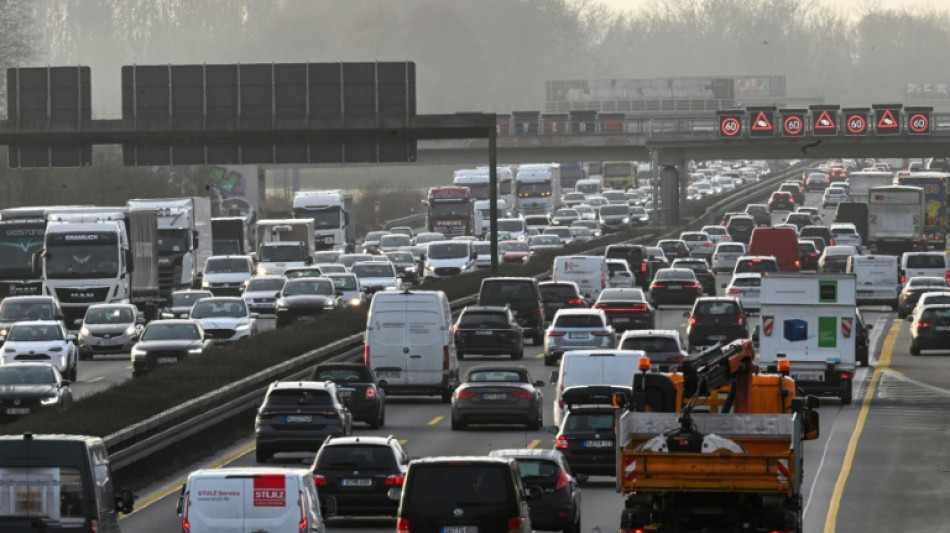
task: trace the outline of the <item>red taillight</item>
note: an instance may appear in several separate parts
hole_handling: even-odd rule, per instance
[[[728,288],[726,292],[726,294],[742,294],[742,293],[741,289],[733,288]]]
[[[818,256],[818,253],[816,252],[809,252],[809,256],[813,258]]]
[[[631,311],[636,312],[646,312],[650,309],[646,303],[636,303],[631,306]]]
[[[90,533],[98,533],[99,529],[99,524],[98,519],[94,518],[90,520]],[[183,529],[186,531],[190,531],[190,524],[184,521],[183,522]]]
[[[510,394],[516,398],[523,399],[529,399],[533,397],[533,394],[529,391],[521,389],[514,389]]]
[[[398,475],[389,475],[385,480],[385,486],[402,486],[404,482],[404,476]]]
[[[652,283],[650,287],[650,290],[665,288],[665,284],[657,283]]]
[[[309,528],[309,519],[303,493],[299,491],[298,503],[300,514],[300,520],[298,523],[298,531],[302,533],[307,531]]]
[[[450,351],[448,345],[443,345],[443,371],[450,371]]]
[[[568,300],[568,305],[583,305],[584,303],[583,299],[579,298],[573,298]]]
[[[738,323],[740,326],[744,324],[744,318],[740,316],[738,319]]]
[[[619,529],[620,533],[645,533],[645,530],[640,528],[631,529],[629,528],[621,528],[623,529]],[[774,533],[776,532],[771,532]]]
[[[906,289],[903,291],[903,295],[906,296],[911,296],[913,293],[914,292],[910,289]]]
[[[796,268],[800,267],[800,260],[795,260],[795,264]]]
[[[568,444],[565,436],[562,435],[557,437],[555,445],[556,449],[568,449],[569,445]]]
[[[364,354],[363,358],[365,367],[370,365],[370,349],[369,345],[365,345],[367,346],[364,346]]]
[[[835,245],[835,240],[836,239],[832,238],[830,240],[830,245],[833,246]]]
[[[931,325],[931,323],[929,322],[918,322],[917,324],[917,328],[929,328]]]
[[[371,386],[365,390],[365,399],[375,399],[376,397],[376,393],[375,389]]]
[[[508,533],[519,533],[521,530],[522,519],[519,517],[513,517],[508,520]]]
[[[399,517],[397,520],[397,532],[409,532],[410,530],[409,522],[406,518]]]
[[[459,332],[459,328],[456,324],[454,327],[453,325],[453,334],[457,334]]]
[[[592,333],[594,337],[605,337],[610,335],[610,331],[596,331]]]
[[[474,398],[476,394],[475,389],[462,389],[456,391],[456,398],[461,399]]]
[[[906,281],[906,277],[902,272],[899,276],[899,283],[904,284]]]
[[[647,264],[645,263],[641,263],[640,271],[642,272],[646,272],[647,270]],[[950,275],[950,273],[947,274]]]
[[[314,484],[317,486],[326,486],[328,483],[327,479],[322,475],[315,474],[313,477]]]
[[[713,246],[711,242],[706,242],[702,245],[705,247],[711,247]]]
[[[183,531],[188,532],[190,531],[189,511],[190,507],[190,491],[185,493],[184,498],[182,516],[182,527]],[[98,531],[98,520],[93,520],[92,528],[91,529],[94,533]]]
[[[593,307],[593,309],[602,309],[606,310],[607,308],[607,304],[601,303],[596,303]]]
[[[550,337],[562,337],[565,335],[565,331],[560,331],[552,330],[547,332],[547,336]]]
[[[564,470],[561,470],[559,475],[555,489],[557,491],[564,489],[568,487],[570,482],[570,478],[569,478]]]
[[[948,284],[950,284],[950,271],[947,271],[945,275],[945,279]]]
[[[852,374],[848,372],[843,372],[840,374],[840,378],[843,380],[849,380],[852,378]]]
[[[692,282],[694,283],[688,283],[684,284],[684,288],[691,289],[697,289],[701,287],[702,286],[698,283]]]
[[[690,316],[689,319],[689,325],[693,326],[694,325],[697,323],[695,316]]]

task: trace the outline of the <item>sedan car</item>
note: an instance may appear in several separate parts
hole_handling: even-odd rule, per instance
[[[508,240],[499,242],[497,246],[500,257],[502,263],[509,264],[523,264],[529,262],[532,253],[527,242],[519,240]]]
[[[538,284],[540,294],[544,313],[544,318],[546,322],[550,322],[558,310],[566,308],[584,308],[588,307],[588,303],[585,299],[577,283],[572,281],[545,281]]]
[[[76,382],[78,370],[78,349],[75,343],[76,336],[68,333],[61,321],[49,320],[16,322],[10,329],[3,347],[2,360],[4,365],[20,362],[40,362],[50,364],[65,377],[71,381]]]
[[[405,283],[416,283],[421,278],[421,263],[416,261],[411,252],[402,250],[400,251],[394,251],[386,252],[385,256],[396,268],[398,277]]]
[[[591,234],[593,238],[600,237],[602,233],[599,226],[596,221],[592,220],[585,220],[581,219],[570,224],[572,228],[576,227],[580,227],[585,228],[591,231]]]
[[[773,192],[768,203],[768,208],[770,213],[776,211],[790,211],[794,210],[796,203],[791,193],[785,192]]]
[[[738,299],[730,297],[704,297],[696,300],[692,310],[688,313],[687,338],[689,349],[695,351],[700,347],[713,345],[719,343],[725,344],[734,340],[749,338],[749,332],[745,311]]]
[[[352,415],[341,398],[337,385],[331,382],[295,381],[278,381],[271,384],[257,413],[254,426],[256,446],[256,462],[265,463],[277,452],[317,452],[327,438],[350,435],[352,428]]]
[[[902,319],[908,316],[914,308],[922,294],[932,292],[944,292],[950,290],[945,279],[941,277],[933,276],[916,276],[908,279],[898,298],[898,317]]]
[[[314,459],[312,473],[322,507],[326,510],[327,500],[331,498],[335,501],[338,516],[396,516],[400,499],[391,497],[392,493],[400,490],[408,468],[409,456],[398,440],[392,436],[384,437],[363,435],[358,437],[331,437],[324,441]]]
[[[525,367],[497,366],[477,366],[468,370],[460,384],[453,393],[451,412],[451,430],[465,430],[471,423],[494,424],[524,424],[531,430],[539,430],[543,422],[543,398],[540,388],[544,386],[544,382],[533,379]]]
[[[738,298],[742,304],[743,308],[749,311],[760,309],[761,273],[749,272],[734,274],[732,278],[727,285],[725,292],[725,296]]]
[[[133,304],[97,304],[90,306],[87,310],[78,333],[79,358],[83,360],[92,359],[96,353],[128,353],[132,346],[136,342],[144,326],[145,318]]]
[[[709,235],[704,232],[698,231],[685,231],[680,233],[680,239],[687,244],[689,252],[689,257],[699,258],[708,260],[712,256],[714,244]],[[683,257],[678,255],[677,258]]]
[[[728,232],[728,231],[724,226],[716,225],[708,225],[702,227],[701,232],[706,234],[714,246],[720,242],[727,241],[731,241],[731,237]]]
[[[209,290],[181,290],[172,292],[166,305],[160,312],[160,318],[164,319],[181,318],[189,318],[191,310],[195,303],[200,299],[212,297],[213,295]]]
[[[543,234],[530,237],[527,240],[527,244],[529,249],[533,254],[541,252],[558,250],[563,247],[563,242],[557,235],[547,234]]]
[[[188,357],[201,355],[210,344],[210,340],[205,333],[202,327],[193,320],[181,319],[171,319],[154,321],[148,324],[141,335],[138,343],[131,348],[131,357],[133,368],[132,377],[141,376],[157,367],[170,364],[174,364]]]
[[[350,410],[353,420],[365,422],[372,429],[377,429],[385,425],[385,393],[379,385],[376,375],[365,365],[361,363],[337,362],[324,362],[315,366],[311,375],[311,381],[326,381],[335,383],[345,406]]]
[[[792,224],[798,227],[800,232],[803,227],[813,225],[812,216],[808,213],[798,212],[788,213],[783,223],[788,224]]]
[[[581,493],[578,482],[574,477],[562,453],[557,450],[530,448],[492,450],[488,455],[492,457],[505,457],[515,459],[524,487],[536,486],[542,488],[543,496],[539,499],[528,500],[531,525],[537,529],[571,532],[581,532]]]
[[[580,220],[580,215],[576,210],[569,208],[563,208],[555,211],[554,215],[551,218],[551,224],[555,226],[570,226],[575,221]]]
[[[642,350],[650,360],[652,370],[660,372],[675,371],[681,363],[689,357],[678,330],[663,330],[646,329],[625,332],[618,341],[617,350]]]
[[[524,336],[521,328],[509,307],[473,305],[465,308],[460,315],[453,329],[458,359],[463,360],[467,354],[492,355],[510,355],[512,360],[522,359],[524,347],[523,343]]]
[[[257,333],[257,323],[258,313],[251,312],[243,299],[236,297],[213,297],[198,301],[193,308],[191,314],[191,319],[197,321],[207,335],[211,337],[215,342],[232,342],[246,339]]]
[[[677,259],[672,262],[671,268],[683,268],[692,270],[703,287],[704,293],[710,295],[716,295],[716,277],[714,272],[712,272],[707,261],[700,259]]]
[[[402,288],[402,280],[394,264],[389,261],[361,261],[353,264],[350,268],[350,272],[356,275],[359,281],[361,290],[367,295],[371,295],[376,292],[382,290],[398,290]]]
[[[669,239],[661,240],[657,244],[663,251],[668,260],[672,261],[678,258],[686,258],[690,257],[690,250],[687,244],[683,240]]]
[[[332,281],[335,290],[339,297],[342,307],[347,308],[362,308],[366,303],[366,299],[364,294],[360,289],[357,277],[351,273],[329,273],[324,277]]]
[[[747,250],[746,245],[740,242],[721,242],[716,245],[711,259],[712,269],[713,273],[720,273],[731,272],[734,268],[738,259],[746,254]]]
[[[680,268],[676,269],[668,268],[659,270],[650,286],[650,302],[656,310],[662,304],[687,304],[692,305],[696,298],[703,294],[703,287],[692,270]]]
[[[295,321],[310,319],[326,311],[332,311],[341,307],[340,297],[336,295],[336,289],[333,281],[327,278],[305,278],[301,279],[288,280],[278,297],[276,316],[276,326],[287,326]]]
[[[820,254],[813,240],[798,239],[798,245],[799,255],[800,271],[817,271],[818,267],[818,261]]]
[[[847,201],[848,195],[846,191],[839,187],[831,187],[826,189],[821,200],[821,204],[823,208],[830,208]]]
[[[824,273],[842,273],[846,272],[847,263],[848,257],[859,255],[858,250],[853,246],[835,245],[833,246],[827,246],[823,251],[818,261],[818,271]]]
[[[922,351],[936,349],[945,350],[950,348],[950,305],[932,305],[917,308],[913,316],[910,328],[911,340],[910,353],[915,356],[920,355]]]
[[[565,351],[584,349],[610,348],[614,346],[616,341],[615,330],[610,326],[605,313],[599,309],[562,309],[557,312],[545,334],[544,341],[544,366],[555,366]]]
[[[0,420],[5,422],[44,409],[54,408],[67,409],[72,402],[72,393],[69,387],[72,382],[64,379],[55,367],[46,363],[16,363],[0,366]]]
[[[245,284],[242,296],[250,311],[261,314],[274,314],[276,311],[276,293],[280,292],[287,278],[283,276],[260,276],[249,279]]]
[[[652,329],[655,325],[655,312],[648,302],[642,290],[638,288],[609,288],[602,291],[593,307],[604,312],[611,326],[618,332],[622,332],[634,329]]]

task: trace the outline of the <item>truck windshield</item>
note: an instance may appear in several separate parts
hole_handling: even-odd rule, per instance
[[[489,185],[486,181],[486,183],[474,183],[464,184],[470,189],[470,193],[473,199],[489,199]]]
[[[603,164],[603,175],[607,177],[614,177],[629,176],[632,172],[632,165],[628,163],[623,164]]]
[[[32,278],[32,255],[42,249],[45,226],[45,222],[24,222],[7,225],[0,225],[0,278]]]
[[[315,229],[326,229],[341,228],[343,220],[342,212],[339,206],[333,206],[318,209],[296,208],[293,209],[293,217],[299,219],[313,219]]]
[[[466,202],[465,203],[457,202],[451,202],[449,203],[434,203],[430,205],[429,212],[429,216],[436,218],[440,218],[444,217],[449,218],[467,217],[470,213],[470,204]]]
[[[159,230],[158,245],[158,251],[160,255],[166,255],[187,252],[190,248],[189,231],[184,229],[177,229],[173,230]]]
[[[305,260],[302,246],[262,246],[260,252],[260,261],[265,262],[296,262]]]
[[[48,243],[46,258],[46,276],[51,279],[113,278],[118,276],[119,262],[118,246],[114,243],[108,244],[58,244]]]
[[[551,196],[552,192],[551,182],[545,183],[518,183],[516,187],[517,189],[517,196],[520,198],[546,198]]]

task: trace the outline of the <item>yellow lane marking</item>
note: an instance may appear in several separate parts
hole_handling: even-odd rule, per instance
[[[133,366],[129,365],[131,366],[126,366],[125,369],[128,370],[132,370],[133,368]]]
[[[432,426],[436,425],[437,424],[444,419],[444,416],[438,416],[429,421],[427,425]]]
[[[105,379],[103,376],[98,376],[100,377],[93,378],[89,380],[88,380],[84,383],[93,383],[101,381]]]
[[[882,353],[863,401],[861,410],[847,448],[840,473],[834,488],[825,523],[825,533],[835,533],[837,516],[840,503],[856,452],[857,445],[864,428],[871,402],[882,374],[890,364],[892,354],[901,325],[903,321],[895,320],[885,339],[882,349]]]
[[[679,327],[686,327],[687,325],[687,323],[683,322],[685,323],[681,323],[680,322]]]
[[[175,492],[180,491],[181,487],[186,481],[186,479],[182,479],[177,482],[172,484],[167,488],[141,501],[137,501],[133,513],[137,512]],[[236,460],[246,454],[255,449],[257,445],[253,444],[241,449],[207,468],[211,469],[220,468]]]
[[[398,441],[400,444],[401,445],[406,445],[408,441],[407,439],[401,439]]]
[[[532,440],[527,446],[528,449],[533,449],[539,445],[540,444],[540,440],[536,439],[534,440]]]
[[[542,351],[541,353],[536,354],[534,357],[535,359],[539,359],[543,358],[544,355]]]

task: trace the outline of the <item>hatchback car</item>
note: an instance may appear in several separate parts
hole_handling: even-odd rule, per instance
[[[712,269],[714,273],[719,273],[732,272],[738,259],[747,253],[746,245],[740,242],[720,242],[715,246],[711,261]]]
[[[505,240],[498,243],[497,247],[500,258],[500,262],[506,264],[523,264],[528,262],[532,256],[532,252],[527,242],[523,240]]]
[[[293,381],[273,382],[269,387],[255,418],[256,462],[265,463],[277,452],[314,452],[319,450],[324,441],[329,437],[345,436],[350,434],[352,426],[351,414],[344,404],[336,384],[331,382]]]
[[[767,204],[748,204],[745,209],[745,213],[752,216],[755,221],[757,227],[767,227],[771,225],[771,217],[769,207]]]
[[[615,330],[609,325],[605,313],[599,309],[561,309],[555,315],[550,326],[546,331],[544,339],[544,365],[553,367],[560,359],[563,353],[570,350],[583,349],[609,348],[614,346],[616,341]]]
[[[572,228],[576,227],[580,227],[588,229],[591,231],[592,237],[596,238],[601,236],[601,231],[599,225],[596,221],[590,220],[579,219],[571,224]]]
[[[623,334],[618,342],[617,349],[622,350],[642,350],[650,360],[652,370],[662,372],[675,371],[681,363],[687,359],[688,354],[678,330],[659,330],[650,329],[646,330],[627,331]]]
[[[513,361],[523,358],[524,343],[522,330],[510,308],[506,306],[489,306],[473,305],[465,308],[460,315],[453,328],[458,359],[462,360],[469,354],[490,355],[509,355]]]
[[[735,214],[726,224],[726,228],[733,240],[742,243],[748,244],[751,238],[752,232],[758,225],[753,217],[749,215],[739,214]]]
[[[777,260],[771,256],[743,256],[738,259],[733,273],[739,273],[754,272],[762,274],[777,273],[779,269]]]
[[[174,364],[186,358],[201,355],[206,348],[210,345],[210,341],[202,328],[194,321],[186,319],[170,319],[154,321],[148,324],[142,333],[138,342],[131,348],[131,356],[133,368],[132,377],[138,377],[160,366]]]
[[[669,268],[670,262],[661,248],[654,246],[644,247],[644,263],[642,268],[648,277],[662,268]],[[642,287],[648,286],[650,280],[648,279],[642,284],[638,276],[637,284]]]
[[[761,280],[762,274],[750,272],[734,274],[732,278],[727,285],[724,294],[729,297],[738,298],[747,311],[759,310],[760,306],[760,302]]]
[[[276,311],[276,323],[278,327],[287,325],[299,320],[308,320],[323,313],[339,309],[342,305],[341,299],[337,294],[334,282],[327,278],[301,278],[287,281],[277,298]]]
[[[906,317],[911,313],[922,294],[932,292],[944,292],[950,290],[945,279],[940,277],[932,276],[916,276],[910,278],[904,286],[898,298],[898,317],[902,319]]]
[[[371,295],[376,292],[382,290],[398,290],[402,288],[402,279],[398,272],[394,264],[388,261],[362,261],[354,263],[350,268],[350,272],[356,275],[359,281],[361,290],[364,294]]]
[[[792,195],[787,192],[774,192],[770,197],[768,204],[769,212],[780,211],[791,211],[795,209],[796,202]]]
[[[621,259],[607,259],[606,261],[609,271],[608,287],[615,288],[634,288],[636,280],[626,261]]]
[[[706,233],[714,247],[718,242],[730,241],[731,237],[724,226],[716,225],[708,225],[702,227],[701,232]]]
[[[212,297],[213,295],[209,290],[182,290],[172,292],[165,307],[160,311],[160,318],[165,319],[170,319],[175,318],[182,319],[189,318],[191,310],[195,303],[200,299]]]
[[[911,339],[910,354],[916,356],[921,354],[922,350],[938,349],[943,350],[950,348],[950,305],[929,305],[917,309],[914,314],[910,328]]]
[[[529,430],[539,430],[543,423],[543,397],[541,392],[544,382],[532,378],[528,370],[523,367],[501,366],[479,366],[469,369],[452,395],[451,420],[451,430],[465,430],[471,423],[490,424],[525,424]]]
[[[401,490],[410,458],[398,439],[392,437],[365,436],[331,437],[326,439],[316,455],[311,469],[321,505],[325,509],[330,498],[335,501],[337,516],[396,516],[398,509],[399,499],[393,497]]]
[[[593,307],[604,312],[610,325],[618,332],[634,329],[652,329],[655,325],[655,311],[648,302],[642,290],[638,288],[609,288],[602,291]]]
[[[663,250],[666,257],[671,261],[680,258],[686,258],[690,257],[690,250],[685,241],[682,240],[667,239],[661,240],[656,244]]]
[[[826,189],[830,183],[830,179],[828,175],[823,173],[811,173],[806,177],[805,186],[806,191],[821,191]]]
[[[812,216],[808,213],[796,212],[788,214],[782,223],[796,225],[799,229],[799,233],[805,227],[813,224]]]
[[[821,204],[823,208],[830,208],[847,201],[848,195],[845,189],[838,187],[831,187],[826,189],[821,200]]]
[[[788,192],[792,197],[796,205],[803,205],[805,202],[805,192],[804,185],[800,182],[785,182],[780,185],[778,190],[781,192]]]
[[[688,231],[680,233],[680,239],[685,242],[689,250],[689,256],[702,259],[709,259],[713,252],[714,243],[706,232],[700,232]]]
[[[911,313],[912,314],[920,307],[931,305],[950,305],[950,286],[946,291],[928,292],[921,294]]]
[[[673,304],[687,304],[692,305],[696,298],[703,294],[703,287],[692,270],[683,268],[669,268],[658,271],[650,287],[650,302],[654,308],[658,309],[660,305]]]
[[[563,454],[568,464],[581,483],[586,482],[589,475],[616,476],[615,424],[615,408],[610,406],[582,406],[570,405],[560,427],[551,431],[556,431],[555,448]]]
[[[67,409],[72,402],[71,382],[63,378],[57,369],[48,363],[16,363],[0,365],[0,421],[7,421],[45,409]]]
[[[545,281],[538,284],[542,301],[545,321],[550,322],[559,309],[572,308],[584,308],[588,307],[588,302],[581,293],[580,288],[576,282],[570,281]]]
[[[677,259],[672,262],[671,268],[684,268],[692,270],[703,287],[704,293],[710,295],[716,295],[716,277],[714,272],[712,272],[706,260],[700,259]]]
[[[853,246],[835,245],[826,247],[819,258],[818,263],[818,271],[824,273],[846,273],[848,257],[859,255],[858,250]]]
[[[376,375],[365,365],[361,363],[339,362],[324,362],[315,366],[310,377],[311,381],[327,381],[336,383],[339,392],[344,404],[349,410],[354,421],[361,421],[369,425],[370,429],[377,429],[385,425],[385,392],[379,384]]]
[[[200,325],[206,334],[216,342],[232,342],[246,339],[257,333],[257,323],[258,313],[251,313],[243,299],[236,297],[215,297],[199,300],[193,307],[190,317]]]
[[[277,293],[281,291],[287,278],[283,276],[259,276],[248,280],[245,285],[242,296],[250,311],[261,314],[275,314],[276,310]]]
[[[818,267],[818,261],[820,254],[813,240],[805,239],[799,239],[798,242],[799,257],[800,271],[817,271]]]
[[[530,449],[509,449],[493,450],[489,453],[489,457],[506,457],[516,460],[522,483],[526,487],[537,486],[544,492],[542,497],[528,502],[532,526],[537,529],[569,532],[570,533],[581,532],[581,492],[578,485],[563,454],[556,450],[534,448]]]
[[[83,360],[92,359],[96,353],[128,353],[132,346],[137,340],[144,326],[145,318],[133,304],[96,304],[88,308],[78,333],[77,343],[79,350],[79,358]]]
[[[725,344],[734,340],[749,338],[749,332],[745,310],[738,299],[730,297],[706,297],[697,299],[691,312],[688,313],[687,338],[689,349],[695,351],[700,347],[713,345],[719,343]]]
[[[853,223],[833,223],[830,227],[830,232],[834,240],[834,244],[839,245],[849,245],[853,246],[857,249],[860,249],[862,245],[862,239],[856,227]]]
[[[10,328],[6,341],[3,345],[2,364],[11,364],[21,362],[40,362],[50,364],[68,380],[75,382],[78,374],[78,348],[75,343],[76,336],[68,333],[61,321],[54,320],[18,321]]]

